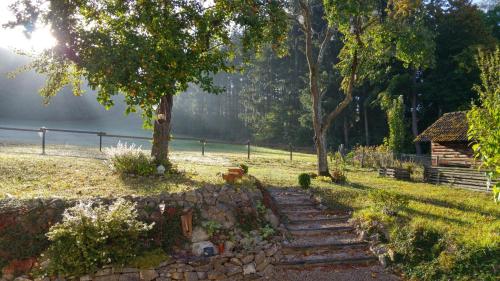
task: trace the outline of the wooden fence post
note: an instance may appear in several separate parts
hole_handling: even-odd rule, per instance
[[[200,141],[202,145],[202,156],[206,155],[205,154],[205,149],[206,141],[207,140],[204,139],[200,140]]]
[[[42,133],[42,155],[45,155],[46,153],[45,154],[46,138],[46,129],[45,127],[41,127],[40,129]]]
[[[99,149],[101,153],[102,151],[102,138],[104,133],[103,132],[99,132],[98,134],[99,138]]]
[[[292,161],[293,147],[291,143],[289,144],[290,154],[290,161]]]
[[[250,159],[250,140],[248,140],[247,143],[247,159]]]

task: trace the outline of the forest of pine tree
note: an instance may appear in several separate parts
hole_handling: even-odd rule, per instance
[[[471,86],[479,81],[479,70],[475,64],[474,57],[479,47],[493,47],[500,39],[500,6],[496,4],[480,7],[467,0],[439,1],[426,2],[423,21],[426,29],[430,32],[434,48],[431,66],[424,69],[406,68],[401,61],[392,60],[385,65],[381,65],[368,81],[355,87],[353,100],[329,130],[328,139],[330,149],[336,149],[341,143],[350,148],[356,145],[374,145],[382,143],[388,132],[386,114],[380,101],[379,94],[384,93],[395,98],[403,96],[405,124],[412,124],[412,92],[416,95],[416,113],[418,132],[422,131],[444,113],[459,110],[467,110],[476,96]],[[176,97],[174,111],[174,132],[187,135],[240,141],[249,139],[266,144],[291,144],[298,146],[310,147],[313,143],[313,133],[311,125],[311,100],[307,91],[308,75],[307,63],[304,53],[304,36],[296,23],[290,30],[288,37],[288,54],[281,59],[270,48],[251,60],[243,72],[216,75],[217,83],[225,87],[225,92],[219,95],[206,94],[193,87],[186,93]],[[341,77],[335,66],[343,40],[333,35],[331,47],[327,49],[321,71],[321,78],[327,90],[322,102],[325,109],[333,108],[342,97],[343,93],[339,88]],[[412,126],[407,125],[403,152],[414,153]],[[327,24],[321,17],[321,9],[315,9],[315,29],[320,30]]]

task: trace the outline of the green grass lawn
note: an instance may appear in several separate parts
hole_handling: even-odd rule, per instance
[[[186,144],[183,151],[173,149],[172,160],[178,169],[185,172],[183,176],[172,176],[160,179],[156,178],[147,178],[121,177],[112,173],[103,161],[99,159],[59,156],[42,156],[36,151],[37,147],[24,147],[24,154],[15,153],[5,147],[0,148],[0,197],[5,197],[9,194],[18,198],[26,198],[55,196],[75,198],[95,196],[115,196],[135,194],[140,195],[164,192],[178,192],[199,187],[206,183],[223,184],[220,174],[228,167],[243,163],[249,165],[251,173],[268,186],[289,187],[297,187],[297,175],[303,172],[313,172],[315,168],[315,155],[294,153],[294,161],[289,161],[287,152],[268,148],[255,148],[250,160],[246,159],[245,148],[231,147],[223,154],[224,146],[217,146],[207,149],[206,156],[202,157],[199,151],[189,151]],[[348,185],[337,185],[313,179],[312,187],[334,208],[348,208],[356,210],[367,206],[367,191],[374,189],[387,189],[403,195],[411,202],[402,215],[412,218],[413,221],[427,223],[471,243],[490,243],[499,239],[500,227],[500,212],[498,205],[494,203],[490,194],[428,184],[420,182],[408,182],[378,177],[375,171],[352,168],[348,171]]]

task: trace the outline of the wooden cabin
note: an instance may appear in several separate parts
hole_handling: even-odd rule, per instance
[[[471,167],[474,161],[473,151],[467,136],[468,124],[466,116],[466,112],[453,112],[445,114],[418,136],[415,140],[417,142],[431,142],[431,148],[432,166],[465,167]]]
[[[485,171],[481,171],[477,169],[477,160],[474,159],[473,151],[467,136],[468,128],[468,124],[466,116],[466,112],[453,112],[445,114],[417,137],[415,141],[431,143],[431,153],[432,165],[424,168],[424,180],[429,183],[449,185],[455,187],[464,188],[481,191],[489,191],[491,186],[497,182],[497,180],[489,181],[486,176]]]

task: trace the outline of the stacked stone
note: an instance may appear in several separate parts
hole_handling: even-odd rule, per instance
[[[264,279],[271,276],[273,271],[274,265],[272,265],[280,259],[280,244],[276,243],[267,243],[261,248],[257,247],[255,250],[232,253],[225,253],[221,255],[205,258],[193,260],[178,260],[170,264],[165,264],[157,269],[159,276],[156,280],[161,281],[171,281],[175,280],[190,281],[225,280],[253,280]]]
[[[204,258],[182,259],[174,259],[160,264],[157,268],[153,269],[121,268],[105,267],[92,274],[86,275],[79,278],[57,278],[57,281],[168,281],[203,281],[216,280],[227,281],[250,280],[266,280],[273,275],[274,264],[281,258],[281,248],[279,243],[262,243],[261,247],[259,246],[255,250],[230,253]],[[15,278],[15,281],[33,281],[26,276]],[[34,279],[34,281],[52,281],[48,277]]]

